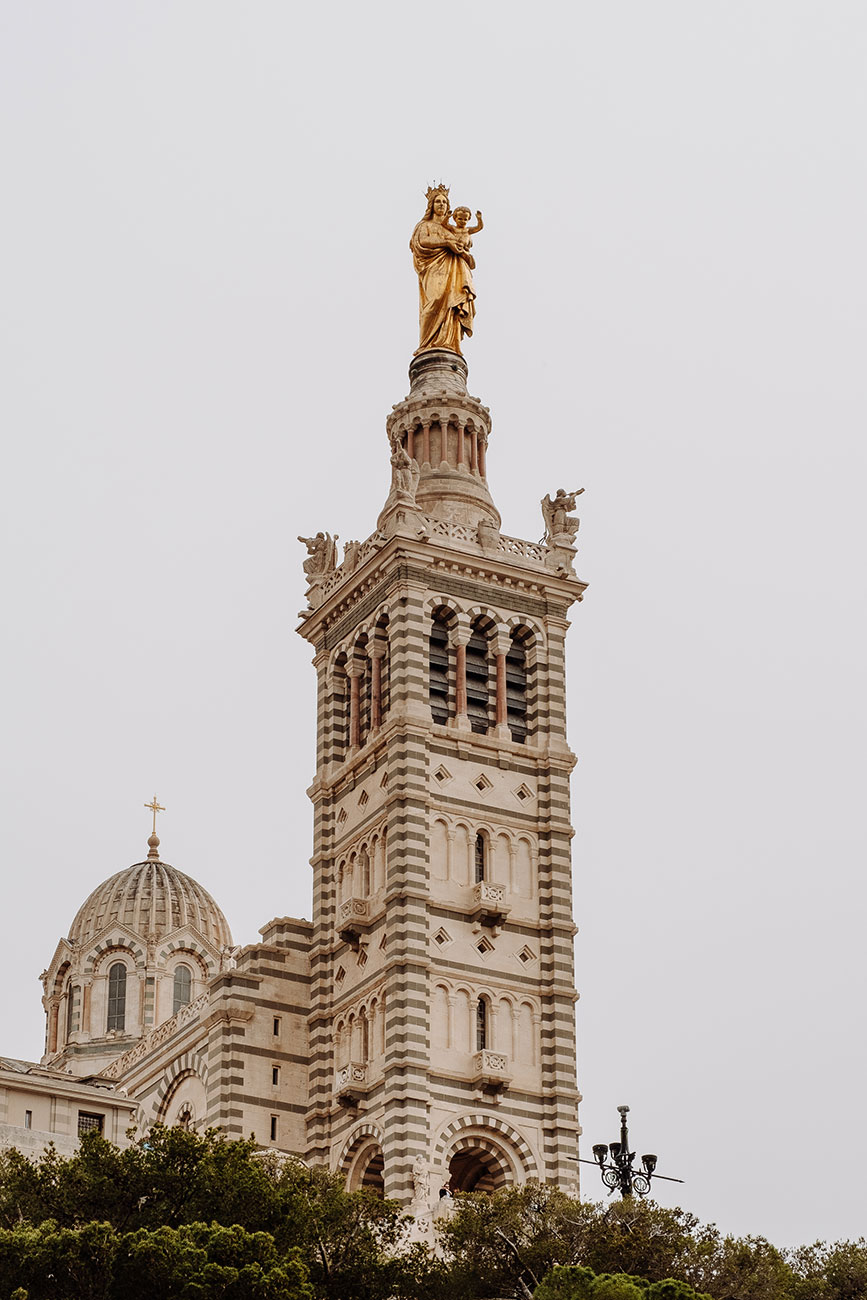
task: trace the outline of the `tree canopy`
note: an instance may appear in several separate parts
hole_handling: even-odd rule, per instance
[[[339,1175],[260,1152],[252,1141],[229,1141],[217,1134],[154,1127],[146,1139],[120,1150],[95,1133],[84,1134],[77,1154],[63,1159],[52,1147],[38,1160],[11,1150],[0,1153],[0,1300],[282,1300],[573,1300],[864,1300],[867,1295],[867,1242],[818,1243],[783,1252],[761,1237],[733,1238],[682,1209],[667,1209],[637,1198],[601,1205],[575,1200],[552,1187],[530,1184],[489,1195],[468,1194],[442,1204],[435,1244],[411,1244],[408,1218],[397,1204],[367,1191],[347,1192]]]

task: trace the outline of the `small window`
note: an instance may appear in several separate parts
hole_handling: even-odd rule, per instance
[[[484,997],[480,997],[477,1004],[476,1013],[476,1050],[481,1051],[485,1050],[487,1046],[488,1012],[487,1002]]]
[[[273,1115],[270,1118],[270,1139],[272,1142],[277,1140],[277,1116]]]
[[[273,1036],[278,1037],[280,1034],[280,1017],[273,1017]]]
[[[475,839],[474,862],[474,877],[475,883],[481,883],[486,879],[485,872],[486,845],[484,834],[478,833]]]
[[[278,1066],[272,1066],[272,1086],[278,1086],[279,1080],[280,1071]]]
[[[32,1128],[32,1117],[33,1115],[32,1110],[27,1109],[29,1110],[25,1110],[24,1123],[24,1127],[28,1130]]]
[[[78,1111],[78,1134],[80,1136],[87,1132],[95,1131],[101,1134],[103,1132],[104,1120],[104,1116],[100,1114],[96,1114]]]
[[[179,965],[176,969],[174,975],[173,1002],[173,1014],[177,1013],[182,1007],[189,1004],[191,1000],[192,974],[190,968],[185,965]]]
[[[125,1003],[127,976],[126,967],[121,963],[115,963],[110,967],[108,986],[108,1004],[107,1031],[123,1031],[125,1027]]]

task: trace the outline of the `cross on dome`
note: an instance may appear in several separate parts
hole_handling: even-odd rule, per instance
[[[149,851],[148,852],[148,859],[153,860],[159,860],[159,847],[160,841],[156,834],[156,816],[158,812],[166,810],[164,806],[159,805],[156,794],[154,794],[152,802],[143,805],[153,812],[153,826],[152,833],[148,840]]]

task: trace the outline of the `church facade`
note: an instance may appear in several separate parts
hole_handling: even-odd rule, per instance
[[[545,540],[539,544],[505,535],[486,480],[491,413],[467,388],[467,365],[456,347],[425,346],[410,363],[410,391],[386,419],[393,486],[368,540],[348,543],[341,563],[328,533],[307,540],[308,603],[298,631],[311,645],[317,685],[317,767],[310,793],[314,808],[312,921],[278,917],[263,927],[260,942],[238,949],[220,909],[201,886],[161,860],[155,833],[146,860],[109,879],[87,899],[43,976],[46,1034],[45,1067],[117,1087],[137,1103],[140,1129],[156,1122],[211,1127],[343,1172],[351,1188],[366,1186],[401,1200],[420,1217],[435,1207],[440,1191],[488,1190],[536,1179],[576,1191],[578,1139],[569,776],[575,761],[565,731],[565,639],[570,608],[585,591],[574,570],[574,493],[544,498]],[[436,235],[436,215],[417,226],[419,248]]]

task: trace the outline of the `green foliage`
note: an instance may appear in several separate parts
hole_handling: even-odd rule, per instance
[[[459,1198],[454,1212],[441,1228],[441,1241],[459,1295],[468,1297],[523,1296],[556,1266],[582,1265],[594,1274],[635,1275],[653,1281],[678,1278],[691,1283],[703,1256],[712,1252],[713,1230],[703,1228],[693,1216],[681,1210],[668,1210],[644,1201],[619,1201],[605,1208],[592,1203],[576,1201],[551,1188],[530,1185],[508,1189],[492,1197],[477,1195]]]
[[[263,1233],[251,1234],[238,1227],[198,1224],[120,1234],[107,1224],[90,1223],[80,1228],[60,1228],[50,1220],[37,1227],[21,1225],[14,1229],[0,1229],[0,1294],[20,1294],[27,1300],[193,1300],[312,1300],[313,1293],[299,1251],[278,1254],[271,1236]]]
[[[666,1279],[651,1283],[648,1279],[627,1274],[597,1274],[585,1267],[555,1267],[534,1293],[533,1300],[709,1300],[684,1283],[673,1279]]]
[[[254,1144],[156,1126],[146,1140],[120,1151],[96,1133],[85,1134],[75,1156],[63,1159],[53,1148],[34,1161],[13,1150],[0,1153],[0,1300],[254,1300],[529,1300],[722,1300],[867,1300],[867,1240],[815,1245],[783,1253],[761,1237],[733,1238],[680,1209],[669,1210],[635,1198],[603,1206],[574,1200],[554,1188],[534,1185],[510,1188],[494,1195],[464,1195],[450,1203],[438,1226],[440,1255],[407,1242],[407,1220],[399,1206],[365,1191],[348,1193],[340,1177],[323,1169],[261,1155]]]
[[[169,1295],[159,1270],[195,1266],[207,1271],[186,1295],[266,1296],[299,1295],[298,1266],[321,1300],[385,1300],[420,1295],[438,1269],[426,1248],[406,1248],[406,1219],[399,1206],[367,1192],[347,1193],[339,1176],[295,1162],[278,1162],[257,1152],[254,1142],[229,1142],[213,1131],[203,1135],[157,1126],[143,1142],[120,1151],[96,1133],[84,1134],[78,1153],[65,1160],[52,1148],[34,1162],[13,1151],[0,1155],[0,1223],[15,1240],[6,1244],[7,1273],[0,1272],[0,1298],[50,1269],[39,1262],[48,1250],[83,1257],[75,1264],[84,1278],[75,1300],[88,1298],[86,1270],[97,1243],[88,1236],[98,1226],[117,1255],[93,1266],[96,1274],[119,1272],[127,1281],[124,1297]],[[234,1252],[242,1241],[253,1252],[234,1278],[226,1270],[238,1266]],[[136,1277],[146,1277],[150,1291],[136,1291]],[[129,1250],[141,1257],[135,1267],[128,1264]],[[220,1254],[220,1241],[229,1242],[230,1254]],[[210,1232],[207,1248],[200,1234]],[[32,1227],[50,1224],[51,1232]]]
[[[794,1292],[795,1300],[862,1300],[867,1294],[867,1240],[860,1238],[857,1242],[845,1241],[830,1245],[819,1242],[793,1252],[790,1257],[796,1280]]]

